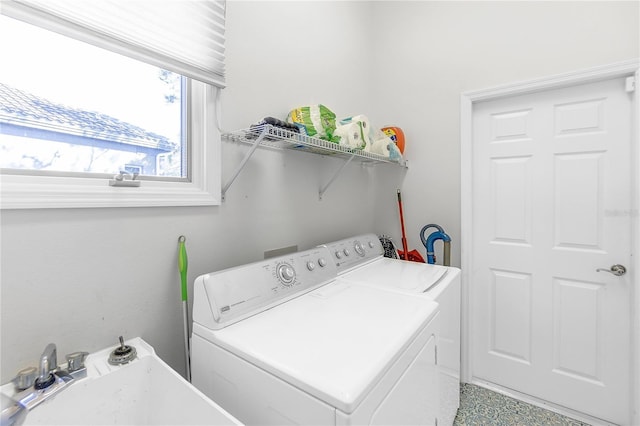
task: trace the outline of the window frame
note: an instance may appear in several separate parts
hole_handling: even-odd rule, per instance
[[[50,176],[22,174],[0,174],[0,209],[72,208],[129,207],[193,206],[221,205],[221,135],[216,125],[212,124],[217,122],[215,117],[217,98],[221,89],[195,80],[190,80],[188,92],[188,110],[185,122],[188,126],[189,149],[188,153],[190,168],[187,181],[142,180],[140,187],[115,187],[109,185],[109,179],[93,177]]]

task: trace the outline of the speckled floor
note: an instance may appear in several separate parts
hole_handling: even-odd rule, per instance
[[[588,424],[575,420],[486,389],[472,384],[461,384],[460,406],[453,426],[474,426],[478,425],[497,426],[589,426]]]

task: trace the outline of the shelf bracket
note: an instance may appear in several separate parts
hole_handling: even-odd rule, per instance
[[[342,165],[334,174],[324,187],[319,190],[319,198],[321,201],[324,194],[339,175],[344,169],[354,158],[356,154],[354,152]]]
[[[250,149],[245,156],[235,171],[232,176],[222,189],[221,194],[222,201],[225,201],[226,193],[235,180],[241,172],[249,159],[253,154],[264,138],[267,132],[268,132],[268,128],[265,127],[263,130],[253,143]]]

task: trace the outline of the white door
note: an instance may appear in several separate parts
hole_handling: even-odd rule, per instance
[[[473,110],[473,270],[469,276],[472,348],[471,353],[473,377],[615,423],[629,424],[630,384],[630,274],[617,276],[597,268],[609,269],[614,264],[631,265],[631,206],[631,94],[625,91],[625,78],[609,80],[476,103]]]

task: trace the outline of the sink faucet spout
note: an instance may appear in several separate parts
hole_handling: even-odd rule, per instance
[[[56,381],[53,373],[57,368],[57,349],[55,343],[49,343],[45,348],[41,356],[40,361],[39,375],[35,382],[35,389],[43,389],[52,385]]]

